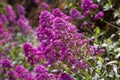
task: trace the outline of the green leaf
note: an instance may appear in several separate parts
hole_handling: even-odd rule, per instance
[[[102,63],[105,61],[99,56],[98,57],[98,61]]]
[[[120,35],[120,31],[119,29],[116,33],[119,35]]]
[[[95,33],[97,36],[100,32],[100,28],[98,27],[96,27],[95,32]]]
[[[106,43],[110,43],[108,44],[112,43],[111,39],[109,37],[106,41],[108,42]]]
[[[100,75],[101,74],[101,70],[100,69],[96,69],[96,72]]]
[[[70,73],[70,69],[68,68],[66,64],[63,63],[62,65],[66,72],[69,73]]]

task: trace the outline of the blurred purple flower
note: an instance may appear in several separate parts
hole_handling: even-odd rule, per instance
[[[70,60],[70,56],[71,57],[75,58],[71,55],[75,54],[76,55],[80,53],[76,53],[80,51],[81,47],[89,43],[91,41],[88,39],[84,39],[85,35],[81,33],[79,33],[76,27],[64,19],[62,15],[63,15],[60,11],[59,13],[59,9],[57,9],[53,11],[53,13],[51,14],[50,12],[46,11],[42,11],[40,17],[40,22],[41,26],[37,28],[36,32],[38,40],[40,41],[40,46],[39,44],[38,50],[42,52],[45,58],[48,62],[50,64],[60,62],[58,61]],[[50,19],[51,16],[53,16],[52,14],[54,14],[54,17],[55,18]],[[79,49],[75,50],[74,51],[74,47],[80,48]],[[58,13],[56,13],[54,12],[58,11]],[[47,23],[44,25],[42,24]]]
[[[98,47],[97,46],[89,45],[88,47],[87,54],[92,55],[93,55],[98,52]]]
[[[90,9],[98,9],[100,7],[96,4],[92,4],[90,7],[92,8]]]
[[[90,10],[88,10],[84,12],[84,15],[85,17],[89,15],[90,14]]]
[[[68,16],[61,11],[59,10],[61,9],[57,8],[52,11],[52,15],[56,16],[54,17],[59,17],[64,19],[67,20],[71,20],[71,18],[72,17]]]
[[[46,2],[42,2],[41,5],[41,7],[45,10],[49,10],[50,8],[50,7]]]
[[[7,68],[12,68],[13,66],[13,65],[10,59],[6,58],[4,60],[3,58],[0,62],[0,64],[1,62],[0,67],[2,67],[2,73],[5,74],[7,70]]]
[[[48,69],[47,69],[42,65],[38,65],[34,68],[34,72],[40,74],[44,73],[48,73]]]
[[[81,60],[79,61],[74,64],[76,69],[84,69],[82,70],[87,69],[89,68],[89,66],[85,61]]]
[[[93,3],[92,0],[82,0],[81,7],[84,11],[90,10],[90,5],[94,4]]]
[[[88,22],[84,21],[81,25],[80,27],[81,29],[85,27],[86,25],[87,27]]]
[[[45,10],[43,11],[42,11],[39,17],[40,18],[39,23],[42,25],[40,26],[46,27],[50,27],[50,26],[53,22],[53,20],[55,16],[54,15],[50,15],[52,14],[46,10]]]
[[[1,61],[1,66],[4,68],[9,67],[7,68],[13,67],[12,62],[11,63],[10,59],[6,58]]]
[[[93,24],[91,23],[93,22],[88,22],[84,21],[81,25],[80,27],[81,29],[85,27],[91,28]]]
[[[17,80],[16,72],[14,71],[8,71],[8,79],[11,80]]]
[[[15,70],[17,77],[22,79],[23,80],[34,80],[34,76],[26,69],[22,66],[24,65],[17,65],[15,68]]]
[[[87,11],[93,9],[98,9],[100,7],[96,4],[94,4],[92,0],[82,0],[81,7],[84,11]]]
[[[29,26],[29,21],[24,17],[26,16],[21,15],[17,21],[17,25],[18,25],[20,30],[22,34],[33,34],[34,32],[34,31],[30,25]]]
[[[92,22],[88,22],[88,28],[91,28],[93,24]]]
[[[4,25],[0,24],[0,44],[3,45],[12,40],[12,38],[11,33],[6,30],[3,26]]]
[[[100,48],[99,53],[104,53],[105,51],[105,49],[101,49]]]
[[[95,20],[97,20],[103,17],[104,16],[104,12],[102,11],[98,12],[94,17]]]
[[[42,65],[37,65],[34,70],[35,72],[35,79],[40,80],[56,80],[55,76],[53,74],[49,74],[47,69]]]
[[[18,5],[18,14],[21,15],[25,15],[26,13],[25,9],[22,5]]]
[[[14,11],[10,5],[6,5],[5,7],[6,15],[10,22],[11,21],[13,24],[16,20],[16,15]]]
[[[34,0],[34,3],[37,4],[41,1],[39,0]]]
[[[41,58],[44,58],[43,54],[35,48],[34,49],[30,43],[25,43],[23,46],[24,51],[26,58],[27,56],[27,61],[32,65],[38,63],[39,63]]]
[[[60,75],[59,73],[58,80],[74,80],[71,76],[66,73],[61,73]]]
[[[70,16],[71,16],[73,20],[78,19],[83,19],[85,17],[83,16],[82,16],[81,12],[80,12],[76,9],[71,9],[70,12]]]
[[[0,22],[3,24],[7,22],[8,21],[7,17],[3,14],[1,14],[0,17]]]

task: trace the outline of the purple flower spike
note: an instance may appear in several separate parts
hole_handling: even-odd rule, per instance
[[[90,10],[90,5],[93,4],[92,0],[82,0],[81,8],[85,11]]]
[[[2,63],[0,65],[2,68],[2,73],[5,74],[6,72],[6,68],[12,68],[13,66],[12,62],[7,58],[3,59],[2,59],[0,63]]]
[[[55,17],[60,17],[66,20],[71,20],[71,18],[72,17],[68,16],[61,11],[59,10],[61,9],[57,8],[53,10],[52,13]]]
[[[97,52],[102,53],[106,52],[105,51],[105,49],[101,49]]]
[[[35,79],[40,80],[56,80],[55,76],[53,75],[55,74],[50,74],[48,73],[48,69],[47,69],[42,65],[37,65],[34,70],[35,74]]]
[[[60,75],[59,73],[58,80],[74,80],[71,76],[66,73],[61,73]]]
[[[95,20],[97,20],[103,17],[104,16],[104,12],[102,11],[98,12],[94,17]]]
[[[89,15],[90,14],[90,10],[88,10],[84,12],[84,15],[85,17]]]
[[[21,15],[25,15],[26,13],[25,9],[22,5],[18,5],[18,14]]]
[[[49,10],[50,8],[50,7],[47,3],[43,2],[42,1],[41,6],[42,8],[46,10]]]
[[[93,9],[98,9],[100,7],[96,4],[94,4],[92,0],[82,0],[81,8],[85,11],[87,11]]]
[[[98,9],[100,7],[96,4],[92,4],[90,7],[92,8],[90,9]]]
[[[88,69],[89,66],[85,61],[81,60],[75,64],[75,68],[78,69]]]
[[[52,20],[54,19],[54,15],[50,15],[52,14],[46,10],[42,11],[39,17],[40,18],[39,23],[40,23],[42,27],[51,27],[49,26],[53,23]]]
[[[12,62],[7,58],[3,59],[1,62],[1,66],[4,68],[9,67],[7,68],[13,67]]]
[[[34,80],[34,76],[26,69],[21,65],[17,65],[15,68],[15,70],[17,77],[22,79],[23,80]]]
[[[85,17],[81,15],[81,11],[80,13],[77,9],[71,9],[70,14],[70,15],[72,18],[74,20],[78,18],[79,19],[83,19]]]
[[[8,79],[11,80],[17,80],[17,76],[15,71],[9,71],[8,74]]]
[[[34,32],[34,31],[30,25],[29,26],[29,21],[24,17],[26,16],[21,15],[17,21],[17,25],[18,25],[21,32],[21,33],[25,35],[26,34],[33,34]]]
[[[0,21],[2,24],[8,21],[7,17],[3,14],[1,14],[0,17]]]
[[[0,24],[0,44],[3,45],[6,43],[7,43],[12,40],[12,38],[11,33],[6,30],[4,26]]]
[[[42,65],[37,65],[34,70],[36,74],[37,73],[41,74],[44,73],[48,73],[48,70]]]
[[[25,43],[23,46],[25,55],[27,58],[28,62],[32,65],[40,62],[40,59],[44,57],[43,56],[42,53],[35,48],[34,49],[30,43]]]
[[[11,22],[15,22],[16,16],[15,12],[14,11],[10,5],[6,5],[5,8],[6,14],[8,18]]]

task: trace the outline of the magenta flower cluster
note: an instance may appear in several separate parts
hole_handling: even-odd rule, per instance
[[[9,26],[9,31],[12,32],[15,30],[14,27],[15,26],[17,25],[18,26],[21,33],[25,35],[26,34],[28,33],[29,35],[29,33],[32,34],[34,33],[34,31],[31,26],[30,27],[29,20],[24,16],[26,15],[26,11],[24,7],[25,6],[19,5],[17,7],[17,15],[14,10],[11,6],[12,5],[6,5],[5,8],[5,13],[7,14],[0,14],[0,24]]]
[[[6,15],[9,21],[13,23],[15,23],[16,19],[16,15],[13,9],[10,5],[6,5],[5,7]]]
[[[3,45],[12,40],[12,36],[11,35],[2,25],[7,23],[5,22],[10,22],[11,27],[12,25],[17,25],[20,31],[23,35],[28,34],[34,34],[34,32],[36,32],[37,39],[38,41],[38,45],[34,46],[29,42],[24,43],[23,47],[25,58],[30,65],[29,69],[24,68],[26,67],[26,66],[15,64],[15,66],[11,60],[7,58],[3,58],[0,62],[0,68],[2,69],[2,73],[6,75],[9,80],[74,80],[75,78],[73,74],[77,74],[81,71],[88,70],[90,66],[87,61],[86,57],[95,56],[105,52],[105,50],[93,45],[92,43],[92,39],[91,38],[87,38],[85,33],[80,33],[76,26],[71,23],[70,21],[78,19],[83,19],[91,13],[89,12],[93,9],[98,9],[99,7],[98,5],[93,3],[92,0],[82,0],[82,4],[81,7],[84,12],[84,16],[76,9],[71,9],[70,13],[70,17],[62,12],[59,8],[53,9],[53,11],[52,12],[46,11],[49,9],[49,5],[45,4],[47,3],[42,3],[41,5],[45,10],[41,11],[39,18],[39,27],[37,27],[36,31],[34,31],[30,25],[29,20],[25,17],[26,13],[25,8],[21,5],[18,6],[18,14],[19,18],[17,19],[16,15],[11,6],[10,5],[6,5],[5,9],[6,13],[6,15],[1,14],[0,17],[0,45],[2,44]],[[97,20],[104,16],[104,14],[102,11],[97,13],[94,17],[95,20]],[[92,24],[93,23],[84,21],[81,27],[86,26],[92,26]],[[14,43],[13,46],[18,44],[19,43]],[[41,0],[35,0],[34,1],[38,2]],[[66,71],[69,70],[68,72]]]
[[[10,32],[9,33],[1,23],[0,26],[0,45],[3,45],[11,41],[12,40],[12,36]]]
[[[26,10],[25,9],[22,5],[18,5],[18,14],[21,15],[25,15],[26,14]]]
[[[23,47],[24,48],[24,52],[28,62],[32,65],[38,64],[39,65],[35,67],[35,75],[38,80],[40,79],[43,80],[48,80],[50,79],[55,80],[56,77],[58,77],[58,80],[73,80],[69,74],[64,73],[64,68],[58,68],[59,76],[51,73],[48,73],[48,70],[44,68],[47,67],[51,66],[51,67],[53,70],[55,66],[59,66],[64,63],[65,65],[71,69],[71,71],[76,72],[77,74],[78,70],[84,70],[89,68],[89,66],[86,62],[85,57],[85,55],[92,56],[94,56],[94,53],[98,52],[97,54],[105,52],[99,52],[99,49],[95,48],[95,49],[93,48],[97,46],[90,45],[92,46],[88,46],[89,43],[92,42],[92,39],[86,38],[84,33],[79,33],[77,27],[72,24],[68,20],[72,18],[71,17],[66,15],[58,9],[55,9],[51,12],[45,10],[41,12],[40,17],[39,16],[40,20],[39,21],[40,25],[37,29],[36,32],[37,37],[39,41],[40,42],[38,47],[34,47],[29,43],[25,43]],[[44,60],[43,65],[40,65],[40,61],[43,60]],[[87,49],[82,49],[85,48]],[[48,77],[49,79],[47,79]]]
[[[50,7],[46,2],[42,2],[41,5],[41,7],[45,10],[49,10],[50,8]]]
[[[49,62],[47,63],[52,63],[60,60],[61,61],[65,60],[69,60],[69,57],[75,57],[72,55],[76,54],[76,55],[80,54],[78,49],[74,49],[76,46],[76,48],[80,48],[84,45],[85,45],[91,41],[90,39],[84,39],[84,34],[80,33],[78,33],[78,31],[75,26],[70,23],[67,20],[66,22],[66,17],[62,17],[66,15],[64,14],[63,16],[58,14],[58,15],[54,13],[54,14],[49,13],[51,12],[46,11],[42,11],[40,17],[40,22],[41,26],[39,28],[38,26],[37,32],[37,36],[40,42],[40,44],[38,48],[44,55],[46,59]],[[58,9],[54,9],[53,12],[54,12]],[[62,12],[61,13],[62,15]],[[51,18],[52,17],[54,18]],[[44,24],[46,25],[43,25]]]
[[[76,18],[82,19],[85,17],[83,16],[82,16],[81,12],[80,12],[76,9],[71,9],[70,13],[70,17],[71,16],[73,20],[78,19]]]
[[[3,14],[1,14],[0,17],[0,24],[6,23],[8,21],[7,17]]]
[[[95,15],[94,19],[97,20],[104,16],[104,12],[102,11],[99,12]]]
[[[14,66],[12,62],[7,58],[3,59],[0,63],[0,67],[2,67],[3,73],[3,74],[7,74],[8,76],[8,80],[19,80],[17,79],[26,80],[73,80],[73,79],[69,74],[65,73],[61,73],[58,75],[58,79],[57,79],[55,74],[49,73],[48,69],[46,68],[42,65],[36,65],[36,67],[34,69],[34,73],[32,73],[22,65],[20,65]]]
[[[84,10],[84,16],[87,16],[90,12],[90,11],[94,9],[98,9],[100,7],[96,4],[94,4],[92,0],[82,0],[81,8]],[[101,11],[97,13],[94,17],[95,20],[97,20],[103,17],[104,15],[105,14]]]
[[[23,47],[24,48],[24,52],[28,62],[32,65],[36,63],[39,63],[41,58],[42,59],[43,59],[43,55],[42,54],[38,49],[34,48],[33,47],[30,43],[25,43]]]
[[[33,34],[34,32],[34,31],[30,25],[29,22],[24,15],[19,16],[19,19],[17,20],[17,24],[19,28],[19,30],[20,30],[22,34]]]
[[[94,1],[90,0],[82,0],[81,3],[81,7],[82,11],[81,9],[82,12],[80,12],[76,9],[74,8],[69,11],[71,12],[69,12],[72,19],[73,21],[74,19],[74,21],[78,19],[83,20],[82,24],[81,22],[80,24],[80,28],[84,28],[86,26],[89,28],[91,28],[93,24],[91,23],[93,22],[89,21],[89,17],[93,17],[94,20],[98,20],[102,18],[104,16],[104,12],[102,11],[97,12],[99,13],[94,13],[93,10],[96,10],[96,12],[98,8],[99,10],[99,6],[96,4],[92,2]],[[88,19],[87,21],[83,21],[87,19]],[[91,16],[92,15],[94,16]]]
[[[7,58],[3,59],[2,59],[0,63],[2,63],[0,65],[2,68],[2,72],[4,75],[7,71],[7,69],[13,67],[12,62]]]
[[[50,73],[48,73],[48,71],[45,67],[41,65],[37,65],[34,70],[35,74],[35,78],[38,80],[56,80],[55,75]]]
[[[87,11],[93,9],[98,9],[100,7],[96,4],[94,4],[92,0],[82,0],[81,8],[85,11]]]

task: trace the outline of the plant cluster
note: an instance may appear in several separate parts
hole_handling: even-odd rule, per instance
[[[13,80],[99,80],[103,79],[108,80],[115,80],[120,78],[119,71],[118,73],[119,67],[118,68],[119,63],[117,60],[119,57],[119,48],[118,48],[120,44],[118,40],[116,43],[113,43],[112,38],[115,36],[113,35],[109,38],[107,38],[103,40],[99,39],[100,37],[104,37],[105,32],[104,31],[102,32],[99,27],[95,26],[95,23],[91,21],[102,21],[102,18],[105,16],[104,11],[100,10],[101,11],[97,10],[100,8],[98,4],[93,2],[92,0],[81,0],[80,2],[81,4],[80,9],[82,10],[81,12],[75,8],[71,8],[69,12],[69,15],[64,13],[63,11],[58,8],[54,8],[54,9],[50,11],[50,5],[48,4],[44,1],[40,2],[40,0],[34,0],[33,2],[37,5],[41,5],[41,9],[45,9],[40,12],[39,18],[38,27],[32,26],[31,23],[35,20],[31,20],[28,16],[27,18],[27,12],[24,6],[20,4],[18,5],[16,10],[13,9],[11,5],[7,4],[7,1],[4,1],[0,0],[0,5],[2,6],[0,14],[0,80],[6,80],[4,79]],[[115,54],[114,58],[110,56]],[[92,35],[88,33],[92,32]],[[79,28],[78,26],[77,24],[79,24]],[[95,33],[94,35],[93,33],[94,31]],[[89,32],[87,32],[88,29]],[[79,23],[80,20],[80,25]],[[119,35],[119,30],[118,33]]]

